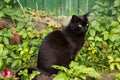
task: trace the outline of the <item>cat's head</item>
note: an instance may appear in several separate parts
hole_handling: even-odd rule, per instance
[[[87,13],[81,16],[73,15],[70,22],[70,26],[72,31],[79,35],[84,34],[87,32],[89,24],[88,23],[88,18],[87,18],[89,13]]]

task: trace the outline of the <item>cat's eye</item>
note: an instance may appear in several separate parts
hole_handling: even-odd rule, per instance
[[[80,25],[79,23],[79,27],[82,27],[81,23]]]
[[[88,24],[85,25],[88,26]]]

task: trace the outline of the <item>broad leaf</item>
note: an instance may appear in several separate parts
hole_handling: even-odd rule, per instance
[[[53,80],[70,80],[65,73],[61,72],[59,72],[58,75],[55,76]]]
[[[116,63],[117,70],[118,68],[120,71],[120,64],[118,63]]]
[[[8,45],[9,43],[9,42],[8,38],[4,37],[3,40],[4,44]]]
[[[90,35],[94,37],[96,33],[97,32],[93,29],[90,29],[89,31]]]
[[[115,63],[111,63],[110,65],[110,69],[113,70],[115,69]]]

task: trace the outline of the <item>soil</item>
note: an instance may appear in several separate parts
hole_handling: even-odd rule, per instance
[[[109,73],[111,74],[104,74],[100,75],[102,76],[101,80],[115,80],[115,74]],[[55,75],[50,76],[41,75],[37,76],[34,80],[53,80],[53,79]],[[89,77],[87,77],[87,80],[96,80],[96,79]],[[80,78],[80,80],[81,80],[81,79]]]
[[[53,79],[55,75],[50,76],[41,75],[37,76],[34,80],[53,80]]]

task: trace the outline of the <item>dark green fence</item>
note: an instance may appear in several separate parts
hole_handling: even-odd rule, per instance
[[[84,12],[84,13],[90,11],[93,6],[94,6],[96,1],[99,1],[103,3],[106,1],[111,2],[109,3],[113,3],[114,0],[21,0],[22,5],[26,7],[31,7],[29,8],[35,9],[44,10],[48,12],[54,12],[59,15],[63,15],[76,14]]]

